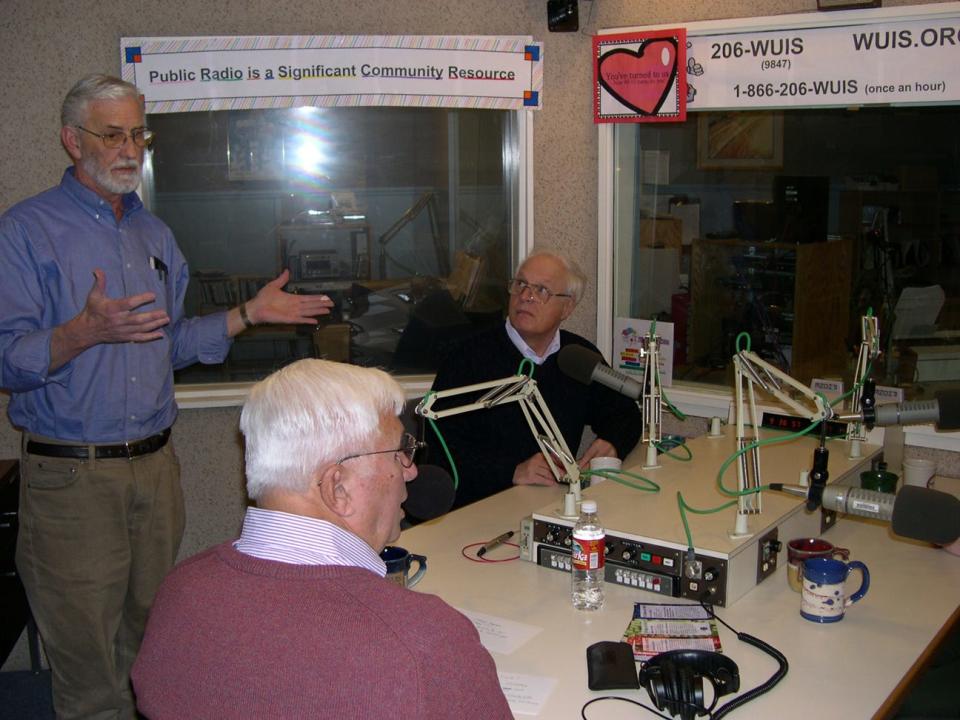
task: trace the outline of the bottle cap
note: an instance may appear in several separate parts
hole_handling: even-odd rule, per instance
[[[581,509],[582,513],[596,513],[597,509],[596,501],[590,500],[584,500],[581,504]]]

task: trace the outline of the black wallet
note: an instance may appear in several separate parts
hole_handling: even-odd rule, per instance
[[[625,642],[601,641],[589,646],[586,651],[588,671],[588,686],[590,690],[639,689],[638,675],[633,654],[632,646]]]

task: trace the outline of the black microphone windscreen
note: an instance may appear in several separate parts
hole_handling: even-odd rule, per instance
[[[581,345],[571,344],[561,348],[557,356],[558,365],[561,371],[569,377],[587,385],[591,384],[593,380],[592,376],[594,370],[598,364],[602,364],[602,356]]]
[[[940,545],[949,545],[960,537],[960,499],[951,494],[927,488],[915,486],[904,486],[897,495],[894,503],[891,521],[892,530],[895,534]]]
[[[936,396],[939,406],[939,414],[940,418],[937,424],[937,430],[952,431],[960,429],[960,390],[954,389],[936,392]]]
[[[450,510],[453,505],[455,497],[455,490],[450,474],[440,467],[435,465],[418,465],[418,474],[416,478],[407,484],[408,497],[402,506],[407,515],[418,520],[429,520],[441,516]]]

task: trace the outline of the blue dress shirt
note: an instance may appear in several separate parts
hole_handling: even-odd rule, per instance
[[[199,361],[211,365],[224,361],[230,346],[225,312],[191,319],[184,317],[183,302],[190,272],[169,227],[144,208],[136,192],[123,196],[123,217],[118,222],[109,203],[75,179],[72,167],[65,172],[60,185],[16,204],[0,218],[0,267],[4,268],[0,291],[0,387],[11,392],[8,413],[13,424],[27,432],[61,440],[100,443],[122,442],[150,436],[170,426],[177,415],[172,371]],[[106,295],[114,299],[152,291],[157,299],[134,311],[165,310],[171,318],[162,338],[151,342],[102,344],[91,347],[52,373],[49,369],[52,329],[75,317],[84,307],[98,267],[106,274]]]

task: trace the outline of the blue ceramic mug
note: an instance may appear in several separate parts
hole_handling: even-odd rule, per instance
[[[828,557],[809,558],[803,562],[803,577],[801,593],[801,614],[805,619],[819,623],[833,623],[843,619],[846,608],[863,598],[869,589],[870,576],[866,565],[859,561],[846,562]],[[850,573],[855,570],[860,570],[862,577],[861,585],[852,595],[847,595],[845,583]]]
[[[412,554],[402,547],[394,546],[386,546],[379,555],[387,567],[386,579],[395,582],[403,587],[412,588],[423,576],[427,568],[427,557],[420,555]],[[409,573],[414,561],[418,564],[418,569],[411,577]]]

